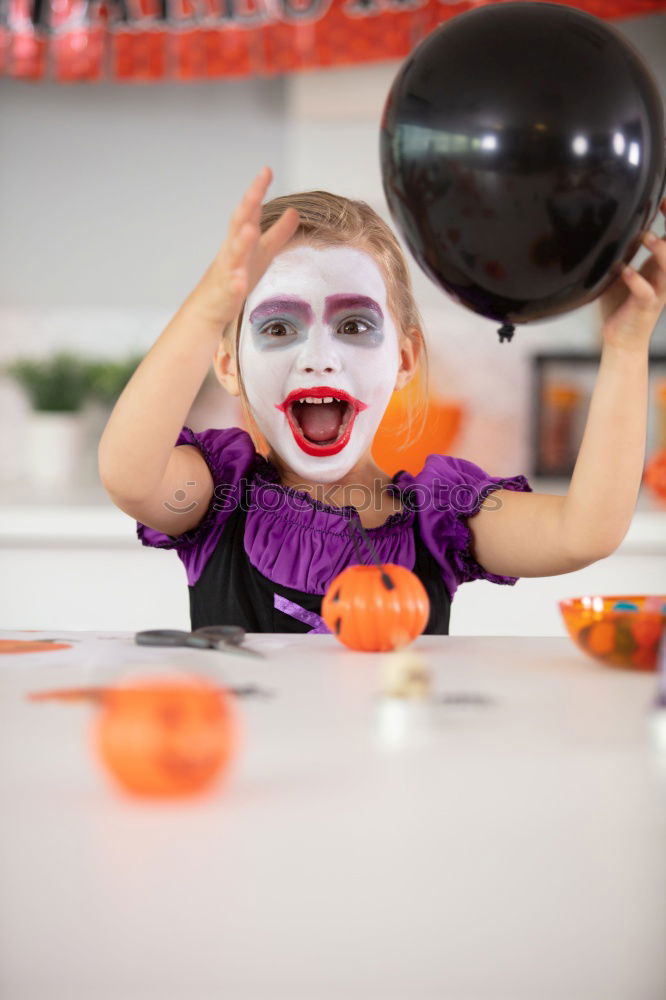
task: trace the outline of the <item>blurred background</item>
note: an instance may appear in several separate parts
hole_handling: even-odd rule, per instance
[[[0,161],[0,202],[3,236],[0,247],[0,543],[5,567],[0,628],[108,628],[189,627],[185,573],[175,553],[143,549],[135,537],[133,521],[113,507],[97,480],[96,445],[114,401],[131,372],[201,276],[224,237],[229,215],[251,178],[265,162],[274,169],[273,195],[318,187],[365,200],[390,221],[381,187],[377,133],[383,104],[401,60],[353,66],[211,81],[122,82],[109,79],[74,83],[0,75],[3,145]],[[565,494],[594,379],[600,324],[595,303],[547,323],[518,327],[512,342],[499,344],[496,325],[454,304],[410,262],[430,350],[430,397],[439,421],[439,451],[473,460],[494,475],[527,474],[535,489]],[[631,531],[618,553],[594,568],[551,581],[520,581],[516,589],[479,584],[459,590],[452,615],[452,632],[475,634],[565,634],[553,605],[554,597],[599,591],[666,590],[666,505],[644,488]],[[613,21],[642,54],[666,96],[666,13]],[[652,342],[648,454],[666,446],[666,323],[662,320]],[[241,415],[210,373],[186,421],[194,430],[238,424]]]

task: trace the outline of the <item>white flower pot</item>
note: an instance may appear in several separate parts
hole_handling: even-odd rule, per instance
[[[81,462],[81,473],[80,480],[95,485],[99,484],[98,461],[98,451],[99,443],[112,411],[112,405],[105,405],[93,400],[89,400],[80,414],[83,428],[83,436]]]
[[[83,427],[80,413],[50,412],[32,411],[28,418],[25,464],[26,475],[30,483],[41,487],[74,485],[81,480],[80,467],[83,444]]]

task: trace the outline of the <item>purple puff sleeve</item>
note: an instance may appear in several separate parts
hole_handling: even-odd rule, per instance
[[[419,529],[424,543],[441,567],[443,578],[452,599],[459,584],[479,579],[501,584],[514,585],[518,578],[488,573],[476,560],[473,554],[473,539],[467,520],[477,513],[490,493],[500,488],[531,493],[532,489],[524,475],[503,478],[489,475],[477,465],[467,460],[441,455],[429,455],[421,473],[413,477],[403,472],[396,481],[400,489],[410,491],[410,503],[418,512]]]
[[[175,445],[191,444],[200,450],[213,478],[214,490],[209,507],[196,527],[178,536],[170,536],[137,521],[137,535],[143,545],[176,550],[187,571],[188,584],[192,586],[196,582],[218,542],[226,521],[236,508],[240,499],[241,482],[255,461],[256,454],[252,440],[248,433],[238,428],[210,429],[200,432],[194,432],[188,427],[183,427]]]

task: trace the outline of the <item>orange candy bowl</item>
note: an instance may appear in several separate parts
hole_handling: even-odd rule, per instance
[[[666,627],[666,596],[643,595],[595,596],[564,599],[559,602],[559,607],[570,636],[583,652],[608,666],[640,671],[655,671],[660,639]]]

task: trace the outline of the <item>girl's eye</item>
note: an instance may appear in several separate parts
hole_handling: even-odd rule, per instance
[[[370,324],[359,318],[351,318],[343,321],[338,329],[341,334],[350,335],[357,335],[365,333],[370,330]]]
[[[290,335],[293,331],[291,327],[286,323],[282,321],[274,321],[263,328],[262,333],[270,337],[278,338]]]

